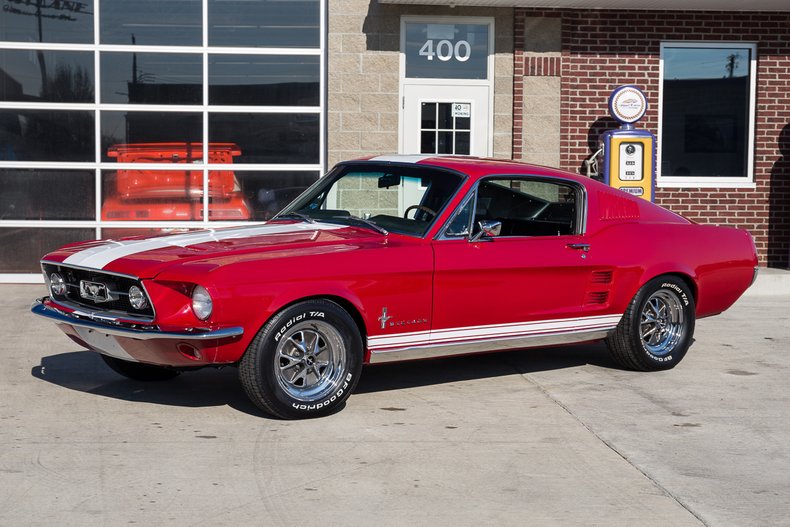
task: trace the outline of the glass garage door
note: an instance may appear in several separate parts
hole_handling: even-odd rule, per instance
[[[0,24],[0,281],[39,281],[39,256],[69,241],[119,237],[265,220],[318,178],[324,167],[324,60],[325,6],[321,0],[169,0],[106,0],[55,2],[18,0],[0,0],[4,4]]]

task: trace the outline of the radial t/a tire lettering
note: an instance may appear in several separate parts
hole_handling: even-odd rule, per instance
[[[179,375],[180,371],[174,369],[161,366],[129,361],[101,354],[100,355],[105,363],[115,372],[125,377],[135,380],[148,382],[169,380]]]
[[[239,364],[239,376],[246,394],[257,407],[274,416],[286,419],[312,418],[330,414],[340,409],[356,385],[361,374],[363,349],[361,334],[351,316],[339,305],[328,300],[316,299],[295,304],[274,315],[256,335]]]
[[[682,360],[692,342],[695,324],[695,299],[689,287],[681,278],[672,275],[658,276],[644,285],[630,303],[618,326],[606,340],[611,356],[624,368],[642,371],[651,371],[671,369]]]

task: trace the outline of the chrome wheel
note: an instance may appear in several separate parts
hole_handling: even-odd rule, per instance
[[[274,371],[279,385],[288,395],[300,401],[311,402],[322,399],[337,389],[341,383],[345,369],[346,353],[344,342],[339,332],[329,324],[319,321],[309,321],[295,325],[280,338],[274,356]]]
[[[658,357],[662,357],[673,352],[677,346],[682,340],[686,329],[683,304],[673,291],[666,289],[660,289],[651,295],[645,303],[641,313],[640,322],[640,335],[643,348],[649,353]]]

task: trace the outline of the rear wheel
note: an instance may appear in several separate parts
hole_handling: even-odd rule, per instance
[[[277,417],[288,419],[308,418],[326,415],[340,408],[353,390],[360,376],[362,364],[362,340],[358,329],[350,315],[335,302],[319,299],[295,304],[275,315],[260,331],[248,348],[239,365],[240,380],[248,397],[262,410]]]
[[[101,357],[108,366],[117,373],[123,376],[134,380],[143,381],[163,381],[172,379],[181,373],[177,370],[165,367],[129,361],[101,354]]]
[[[629,369],[644,371],[664,370],[672,368],[683,359],[692,341],[695,323],[695,304],[693,295],[687,284],[676,276],[662,276],[654,279],[643,286],[632,301],[614,332],[607,340],[608,347],[614,359],[622,366]]]

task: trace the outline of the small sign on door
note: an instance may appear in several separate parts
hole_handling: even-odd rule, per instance
[[[452,117],[457,118],[470,118],[471,114],[471,103],[453,103],[452,108]]]

